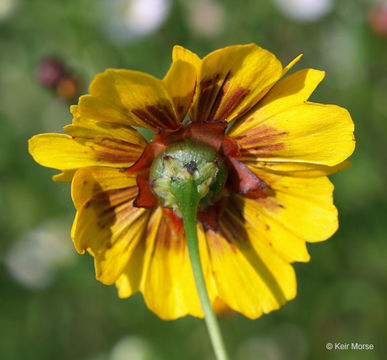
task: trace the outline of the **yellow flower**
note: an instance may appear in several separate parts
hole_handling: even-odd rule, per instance
[[[250,318],[256,318],[275,309],[296,296],[296,277],[291,263],[295,261],[310,261],[306,243],[326,240],[338,229],[337,212],[332,199],[333,186],[326,176],[346,167],[345,159],[354,151],[353,123],[348,112],[341,107],[307,102],[308,98],[324,77],[324,72],[312,69],[305,69],[283,77],[300,57],[284,68],[274,55],[253,44],[227,47],[213,52],[201,59],[195,54],[179,46],[174,46],[172,66],[163,80],[137,71],[110,69],[96,76],[90,86],[90,94],[81,97],[78,105],[72,107],[73,123],[63,128],[68,134],[40,134],[30,140],[29,151],[39,164],[63,171],[54,180],[72,182],[72,196],[77,212],[72,231],[73,243],[80,254],[87,250],[94,258],[97,279],[106,284],[116,284],[120,298],[141,291],[147,306],[163,319],[173,319],[186,315],[203,316],[193,277],[181,219],[170,210],[159,206],[149,185],[149,168],[155,156],[171,144],[186,139],[191,139],[211,145],[225,161],[229,172],[225,193],[217,203],[199,212],[197,225],[200,252],[209,296],[213,304],[224,304]],[[157,132],[149,145],[133,127],[147,128]],[[188,113],[190,121],[183,121]]]

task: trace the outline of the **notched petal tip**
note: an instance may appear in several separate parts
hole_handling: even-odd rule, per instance
[[[72,180],[77,170],[75,169],[71,169],[69,170],[64,170],[60,173],[52,176],[52,180],[55,182],[59,182],[70,183]]]
[[[197,67],[199,66],[201,60],[197,54],[179,45],[175,45],[173,48],[172,53],[172,60],[174,61],[179,60],[179,59],[190,63]]]

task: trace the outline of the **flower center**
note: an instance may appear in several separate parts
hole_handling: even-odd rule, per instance
[[[199,210],[204,210],[219,200],[223,193],[227,178],[228,171],[224,162],[213,147],[202,142],[190,140],[185,140],[169,146],[155,158],[151,166],[149,179],[152,191],[162,205],[173,210],[176,214],[180,216],[180,212],[176,200],[176,193],[183,184],[188,181],[193,182],[200,200],[199,205]]]

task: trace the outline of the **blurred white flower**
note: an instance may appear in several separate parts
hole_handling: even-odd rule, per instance
[[[361,84],[365,81],[366,77],[364,62],[364,56],[362,53],[362,39],[361,34],[354,32],[351,27],[346,26],[339,22],[324,28],[321,34],[320,46],[321,56],[325,68],[330,74],[326,80],[326,85],[338,88],[345,88],[357,84]]]
[[[50,285],[54,279],[57,268],[68,263],[72,260],[74,253],[71,240],[69,234],[69,224],[65,221],[56,220],[42,224],[41,226],[22,235],[8,251],[5,257],[5,263],[11,275],[22,285],[30,289],[43,289]]]
[[[305,334],[299,326],[289,323],[283,323],[274,327],[262,336],[248,338],[241,343],[238,349],[236,359],[241,360],[253,360],[257,359],[274,360],[279,360],[294,359],[303,360],[308,358],[309,349],[308,348],[308,342]]]
[[[211,0],[198,0],[187,4],[188,19],[188,23],[193,32],[197,33],[199,35],[207,37],[213,37],[217,36],[222,32],[224,28],[225,14],[225,10],[222,4],[218,2]]]
[[[157,30],[164,22],[167,18],[170,12],[171,4],[170,0],[104,0],[104,4],[106,9],[107,22],[107,33],[112,40],[119,43],[132,41],[150,34]]]
[[[284,15],[294,20],[300,21],[311,22],[315,21],[321,18],[325,15],[331,10],[332,6],[332,0],[274,0],[275,3]]]
[[[110,355],[109,360],[128,360],[126,359],[135,360],[148,360],[155,359],[153,352],[149,343],[144,339],[140,337],[136,336],[132,336],[128,335],[123,338],[116,343],[113,348]]]
[[[18,0],[0,0],[0,22],[8,18],[12,15],[13,15],[16,9],[18,4]]]
[[[274,340],[278,347],[285,356],[283,357],[286,359],[291,359],[304,360],[309,358],[309,347],[308,340],[306,334],[301,327],[295,324],[291,323],[281,323],[274,327],[270,332],[270,338]]]
[[[285,360],[285,356],[282,352],[278,345],[274,340],[269,337],[255,337],[249,338],[240,344],[237,353],[236,360],[254,360],[258,359],[273,360]]]

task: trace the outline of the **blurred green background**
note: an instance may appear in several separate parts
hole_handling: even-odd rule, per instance
[[[165,323],[146,308],[140,294],[125,300],[118,299],[114,286],[106,287],[96,281],[91,256],[78,256],[72,246],[70,231],[74,211],[70,198],[70,185],[52,182],[50,177],[55,171],[37,165],[27,153],[27,140],[36,133],[56,132],[71,121],[68,102],[61,99],[55,91],[43,87],[38,81],[37,66],[45,58],[55,56],[62,60],[68,71],[78,79],[81,94],[87,92],[87,85],[95,74],[111,67],[137,69],[162,78],[170,65],[172,45],[180,44],[202,55],[226,45],[253,42],[273,52],[286,64],[300,53],[305,55],[295,70],[308,67],[326,70],[326,78],[312,97],[314,101],[337,104],[349,109],[355,122],[357,147],[349,169],[332,177],[335,187],[335,200],[340,216],[340,229],[329,241],[308,246],[312,260],[307,264],[295,264],[298,278],[298,296],[280,310],[252,321],[234,313],[222,317],[221,324],[232,359],[244,360],[323,359],[386,359],[387,249],[386,141],[387,135],[387,18],[380,3],[369,0],[292,0],[198,1],[136,0],[0,0],[0,320],[0,359],[74,359],[91,360],[214,359],[203,321],[189,317]],[[374,351],[326,351],[326,342],[375,344]]]

